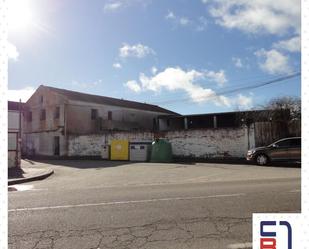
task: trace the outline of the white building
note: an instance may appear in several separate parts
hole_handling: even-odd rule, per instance
[[[24,128],[25,140],[24,138],[25,149],[28,156],[36,155],[43,156],[68,156],[68,137],[71,135],[80,135],[103,134],[112,131],[151,131],[157,126],[157,116],[177,114],[173,112],[155,105],[120,99],[96,95],[88,94],[51,87],[41,85],[30,98],[26,104]]]

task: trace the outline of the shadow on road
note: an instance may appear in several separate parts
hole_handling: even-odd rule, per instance
[[[53,160],[35,160],[35,162],[49,164],[59,166],[71,167],[81,169],[87,169],[94,168],[98,169],[110,167],[115,167],[127,165],[132,163],[133,162],[125,161],[117,161],[97,160],[88,160],[90,159],[84,160],[60,159],[57,159]]]
[[[35,159],[34,162],[49,164],[59,166],[71,167],[81,169],[89,169],[93,168],[98,169],[102,169],[110,167],[116,167],[123,166],[131,164],[139,163],[140,162],[128,161],[116,161],[102,160],[95,158],[92,159],[87,158],[83,159]],[[247,165],[248,167],[253,166],[257,166],[255,163],[249,162],[244,159],[189,159],[175,159],[173,164],[177,164],[181,167],[189,166],[198,163],[203,163],[206,167],[208,163],[209,164],[229,164],[232,168],[234,164],[235,165]],[[296,168],[301,168],[301,162],[277,162],[275,163],[271,163],[266,166],[258,166],[261,167]]]
[[[240,165],[257,166],[254,162],[250,162],[243,158],[230,158],[210,159],[183,159],[177,158],[176,160],[175,158],[175,163],[189,165],[189,164],[193,165],[197,163],[214,164],[230,164],[231,166],[236,165]],[[260,167],[273,167],[292,168],[300,168],[301,166],[301,162],[272,162],[265,166],[258,166]]]

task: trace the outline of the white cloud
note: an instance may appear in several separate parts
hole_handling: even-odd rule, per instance
[[[224,70],[221,70],[217,72],[213,71],[207,71],[206,69],[205,73],[205,77],[209,79],[210,81],[214,81],[215,82],[222,86],[223,85],[227,82],[227,81]]]
[[[103,8],[105,12],[114,12],[132,5],[134,4],[138,4],[144,6],[146,6],[152,1],[148,0],[107,0]]]
[[[158,70],[156,67],[152,67],[151,70],[152,74],[156,74]]]
[[[176,17],[172,11],[169,11],[167,15],[164,17],[167,19],[175,19]]]
[[[207,79],[211,81],[215,80],[221,83],[224,77],[224,81],[226,81],[223,71],[216,73],[212,71],[198,71],[194,70],[186,71],[180,68],[174,68],[170,67],[161,72],[149,77],[144,74],[140,74],[139,83],[135,81],[130,81],[126,83],[126,85],[130,84],[132,88],[136,88],[137,91],[146,90],[157,92],[164,90],[172,91],[181,90],[187,93],[191,100],[196,103],[209,102],[215,103],[217,105],[221,105],[230,106],[231,102],[228,98],[222,95],[217,95],[216,92],[209,88],[204,88],[195,82],[199,80],[203,80]]]
[[[292,30],[296,33],[300,33],[300,0],[281,0],[279,4],[277,1],[269,0],[210,0],[205,2],[210,5],[210,14],[216,19],[216,23],[224,27],[231,29],[238,29],[245,32],[252,33],[267,33],[280,35],[286,33],[290,30]]]
[[[17,61],[19,56],[19,53],[15,45],[9,42],[7,42],[7,49],[8,59],[11,59]]]
[[[18,102],[20,98],[22,102],[26,102],[32,95],[35,91],[36,89],[32,87],[29,86],[21,89],[15,90],[8,89],[7,95],[7,99],[11,101],[16,101]]]
[[[126,44],[125,42],[121,48],[119,48],[119,56],[123,58],[129,57],[133,57],[142,58],[150,54],[155,54],[154,50],[149,47],[139,43],[140,44],[132,45]]]
[[[114,62],[113,67],[117,69],[121,69],[122,67],[123,66],[119,63],[115,63]]]
[[[141,92],[142,88],[141,90],[141,87],[136,81],[132,80],[127,82],[125,84],[123,84],[131,90],[137,93]]]
[[[179,20],[179,24],[183,26],[187,26],[190,22],[190,20],[186,17],[180,17]]]
[[[268,51],[264,49],[260,49],[259,51],[255,52],[255,54],[260,60],[260,61],[259,65],[262,70],[270,74],[274,74],[287,73],[291,72],[291,69],[289,65],[289,58],[278,51],[274,49],[268,50]]]
[[[81,82],[74,80],[73,79],[72,84],[75,88],[76,87],[84,89],[88,89],[92,87],[96,87],[98,85],[102,83],[102,80],[100,79],[92,82]]]
[[[165,19],[169,20],[171,22],[175,25],[178,25],[184,27],[190,27],[194,29],[196,31],[204,31],[206,28],[208,24],[208,22],[206,18],[202,16],[201,16],[197,18],[191,18],[184,16],[178,16],[173,13],[175,12],[169,11],[165,17]]]
[[[206,18],[202,16],[201,15],[198,19],[196,26],[196,30],[199,31],[204,31],[206,28],[208,24],[208,22]]]
[[[104,11],[114,11],[121,8],[124,4],[123,3],[119,1],[120,2],[114,2],[106,3],[104,6]]]
[[[252,97],[245,96],[241,94],[238,94],[237,98],[235,99],[234,100],[234,104],[239,107],[243,109],[247,109],[252,107],[253,105],[253,101]]]
[[[300,52],[301,48],[301,45],[300,36],[296,36],[292,38],[287,40],[283,40],[278,42],[273,45],[274,48],[284,50],[290,52]]]
[[[235,66],[239,68],[242,68],[243,66],[242,60],[241,59],[237,57],[233,57],[232,60]]]

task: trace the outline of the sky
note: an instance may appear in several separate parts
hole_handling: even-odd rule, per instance
[[[265,105],[270,99],[283,96],[300,96],[301,92],[300,76],[294,77],[256,88],[254,86],[298,73],[301,69],[300,38],[300,0],[281,0],[280,4],[272,0],[119,0],[9,0],[9,36],[8,43],[9,69],[8,100],[26,101],[40,84],[77,91],[155,104],[182,114],[208,113],[255,109]]]

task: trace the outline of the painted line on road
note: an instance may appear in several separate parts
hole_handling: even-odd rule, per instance
[[[228,194],[216,195],[206,196],[186,197],[175,197],[167,198],[149,199],[139,200],[123,201],[107,202],[82,204],[66,205],[43,207],[42,207],[20,208],[7,210],[9,211],[7,212],[29,211],[43,210],[54,209],[63,209],[68,208],[85,207],[98,206],[119,205],[126,204],[147,203],[153,202],[168,201],[187,200],[204,199],[215,198],[232,197],[243,196],[246,194],[242,193],[237,193],[235,194]]]
[[[227,246],[229,247],[227,248],[232,249],[239,249],[252,248],[252,243],[250,242],[246,242],[244,243],[231,244]]]
[[[19,185],[15,184],[17,185],[12,185],[8,186],[8,191],[12,192],[12,191],[16,193],[16,192],[31,191],[45,191],[48,189],[35,189],[33,185],[23,185],[21,184]]]
[[[302,191],[299,189],[294,189],[296,190],[287,191],[290,193],[297,193]]]

